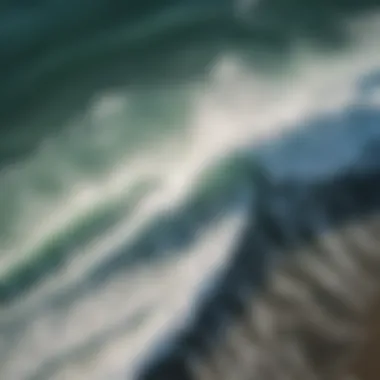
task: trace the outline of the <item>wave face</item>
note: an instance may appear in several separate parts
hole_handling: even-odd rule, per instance
[[[260,1],[112,0],[0,1],[0,327],[0,377],[8,380],[109,379],[133,379],[137,367],[155,350],[156,345],[170,337],[192,314],[223,270],[230,263],[260,186],[259,173],[263,167],[272,178],[296,183],[317,182],[346,169],[368,151],[375,164],[380,159],[371,145],[379,141],[380,52],[378,48],[380,17],[377,0],[294,1],[268,0]]]

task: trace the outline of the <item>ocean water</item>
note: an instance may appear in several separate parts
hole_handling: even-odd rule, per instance
[[[228,265],[233,246],[237,243],[259,181],[254,179],[257,168],[264,166],[274,177],[305,181],[327,176],[353,163],[380,135],[380,51],[378,45],[380,18],[375,1],[298,2],[264,1],[95,1],[1,1],[0,6],[0,292],[0,378],[10,380],[133,379],[135,369],[147,356],[156,343],[170,335],[188,316],[224,265]]]

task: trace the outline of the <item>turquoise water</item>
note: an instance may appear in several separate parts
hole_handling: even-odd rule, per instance
[[[1,158],[0,185],[0,378],[12,380],[73,379],[129,379],[154,342],[166,336],[188,313],[203,288],[209,286],[221,265],[226,265],[254,194],[260,164],[265,165],[273,176],[305,180],[330,174],[353,161],[370,140],[379,137],[378,90],[375,82],[380,63],[377,40],[380,18],[374,14],[347,19],[354,7],[343,8],[338,2],[332,10],[319,3],[309,5],[320,17],[311,28],[304,5],[294,2],[285,11],[294,16],[285,22],[281,2],[265,1],[245,12],[252,24],[246,31],[230,16],[240,11],[229,2],[146,1],[132,9],[133,2],[116,2],[112,8],[104,1],[81,1],[71,3],[55,1],[25,5],[3,1],[0,5],[0,41],[2,85],[0,91]],[[336,26],[342,22],[344,33]],[[352,37],[347,46],[344,37]]]

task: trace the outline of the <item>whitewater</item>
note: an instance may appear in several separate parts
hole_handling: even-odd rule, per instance
[[[286,59],[268,52],[270,61],[283,59],[285,64],[268,67],[253,64],[245,49],[226,48],[215,55],[203,72],[187,79],[187,63],[203,59],[204,48],[176,61],[172,76],[169,63],[163,66],[167,73],[150,79],[138,64],[133,66],[135,83],[121,87],[110,86],[94,93],[79,110],[62,119],[59,104],[72,97],[76,101],[75,82],[47,103],[50,93],[28,111],[20,106],[26,116],[16,119],[6,104],[20,103],[52,67],[59,77],[66,66],[74,67],[100,57],[94,53],[104,42],[84,40],[73,50],[89,49],[84,56],[71,61],[61,59],[75,53],[68,46],[64,52],[27,68],[12,66],[17,79],[8,79],[0,92],[2,141],[0,145],[3,163],[0,169],[0,378],[8,380],[74,380],[133,379],[136,368],[150,352],[155,343],[170,335],[188,316],[224,265],[228,265],[231,249],[238,240],[254,195],[252,173],[264,164],[273,176],[308,180],[329,175],[353,162],[365,144],[379,137],[380,71],[380,16],[374,13],[347,20],[351,41],[349,46],[333,51],[312,45],[301,39]],[[6,54],[10,62],[16,62],[18,52],[31,44],[18,27],[13,46]],[[130,39],[151,33],[145,23],[125,33]],[[0,18],[1,36],[12,32],[10,26]],[[37,28],[31,24],[27,28],[43,35],[42,21]],[[52,78],[52,95],[62,86]],[[208,22],[212,14],[196,6]],[[45,138],[39,138],[40,129],[32,130],[39,122]],[[78,7],[78,24],[84,21]],[[100,55],[107,55],[112,48],[106,48]],[[125,74],[124,69],[117,72],[117,77]]]

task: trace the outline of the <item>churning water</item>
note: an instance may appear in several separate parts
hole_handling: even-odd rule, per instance
[[[246,218],[246,210],[255,192],[251,177],[258,159],[269,168],[274,176],[309,179],[330,174],[353,161],[367,143],[380,136],[379,119],[380,15],[364,13],[354,4],[321,4],[273,1],[237,2],[235,9],[230,1],[141,1],[141,7],[130,1],[2,1],[0,5],[0,133],[0,378],[8,380],[81,379],[132,379],[135,366],[144,359],[154,342],[166,336],[191,313],[192,307],[227,260]],[[234,9],[252,27],[240,32],[228,17]]]

